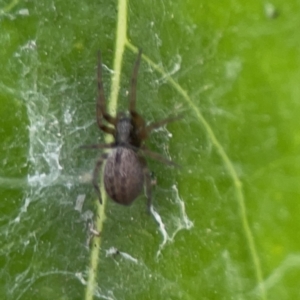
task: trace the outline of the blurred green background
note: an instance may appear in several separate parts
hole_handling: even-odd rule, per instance
[[[94,299],[299,299],[300,253],[299,221],[300,131],[300,74],[299,1],[248,2],[236,1],[142,1],[127,2],[128,43],[123,60],[118,105],[118,110],[126,109],[129,80],[136,55],[129,46],[141,47],[153,64],[143,60],[139,74],[137,109],[148,121],[159,120],[179,110],[185,112],[182,119],[153,134],[146,144],[154,151],[170,157],[183,167],[174,169],[151,160],[148,165],[158,181],[154,191],[154,207],[161,217],[168,235],[166,245],[155,218],[146,214],[144,194],[129,207],[122,207],[109,200],[105,209],[106,219],[103,226]],[[80,150],[78,146],[104,141],[104,134],[97,129],[95,115],[97,49],[102,50],[104,86],[109,95],[118,35],[116,31],[117,20],[124,12],[118,8],[119,3],[107,0],[82,2],[69,0],[35,1],[0,1],[0,185],[0,299],[89,299],[86,293],[93,243],[88,243],[88,224],[97,218],[97,200],[91,185],[82,182],[92,170],[99,153]],[[81,213],[75,210],[76,199],[82,194],[86,199]],[[122,255],[110,255],[112,247],[120,251]],[[155,66],[164,70],[162,74],[156,71]]]

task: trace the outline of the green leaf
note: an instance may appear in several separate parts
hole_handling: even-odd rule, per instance
[[[1,183],[0,254],[0,299],[226,299],[297,299],[300,258],[298,233],[300,160],[299,153],[300,75],[298,26],[299,22],[299,4],[295,1],[284,2],[192,1],[97,1],[81,2],[57,1],[0,2],[0,54],[1,66],[0,81]],[[149,159],[148,164],[157,182],[153,190],[153,210],[151,216],[146,213],[146,197],[142,195],[129,207],[120,206],[104,196],[104,205],[100,205],[90,182],[92,171],[101,152],[79,149],[81,145],[108,141],[107,136],[97,128],[95,115],[97,50],[101,49],[104,87],[111,114],[127,109],[130,78],[138,47],[144,51],[138,79],[137,110],[149,122],[182,112],[183,118],[154,133],[146,143],[151,150],[170,158],[182,167],[174,168]],[[79,199],[85,199],[82,210],[75,209]],[[101,233],[91,237],[90,228]]]

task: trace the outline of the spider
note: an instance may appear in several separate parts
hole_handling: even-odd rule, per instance
[[[96,105],[96,114],[97,124],[100,130],[113,136],[114,142],[107,144],[98,144],[83,146],[83,148],[104,149],[113,149],[108,153],[103,153],[97,161],[94,169],[92,182],[101,204],[102,204],[101,192],[98,183],[98,177],[100,169],[104,161],[106,160],[103,177],[105,189],[110,198],[116,202],[123,205],[128,205],[132,203],[142,191],[144,184],[146,189],[147,205],[149,211],[152,203],[151,182],[151,175],[144,157],[145,155],[169,165],[176,165],[176,164],[160,155],[147,149],[143,142],[146,140],[151,131],[177,119],[178,116],[171,117],[146,125],[145,121],[136,110],[136,94],[137,76],[142,54],[142,50],[140,48],[132,73],[129,94],[129,115],[121,112],[114,117],[107,113],[102,78],[102,71],[101,52],[98,50],[98,60],[97,75],[98,95]]]

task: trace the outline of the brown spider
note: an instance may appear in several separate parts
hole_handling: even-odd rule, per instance
[[[152,200],[151,189],[151,178],[144,155],[146,155],[164,163],[171,165],[176,165],[176,164],[158,154],[147,149],[143,142],[148,136],[151,131],[177,119],[178,116],[172,117],[147,125],[142,117],[135,111],[136,99],[136,94],[137,76],[141,58],[142,50],[140,49],[136,60],[131,78],[131,82],[129,94],[129,117],[122,112],[118,113],[116,117],[112,117],[106,110],[106,102],[104,94],[102,79],[101,58],[101,54],[99,50],[98,55],[98,66],[97,73],[98,95],[96,106],[96,116],[99,129],[114,136],[114,142],[107,144],[101,144],[82,146],[86,148],[100,149],[109,148],[113,150],[109,153],[104,153],[97,161],[93,173],[93,178],[92,182],[98,196],[100,202],[102,205],[102,200],[98,182],[98,174],[104,160],[106,160],[104,172],[104,183],[107,194],[115,201],[123,205],[130,205],[141,192],[145,182],[146,188],[146,195],[148,202],[148,209],[150,209]],[[108,123],[104,125],[104,120]]]

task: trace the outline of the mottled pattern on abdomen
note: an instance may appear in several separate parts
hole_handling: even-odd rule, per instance
[[[121,147],[117,147],[110,153],[106,161],[104,172],[104,183],[106,191],[110,198],[119,203],[125,205],[130,205],[141,192],[143,188],[144,179],[143,168],[143,164],[140,159],[138,155],[132,150],[127,148]]]

